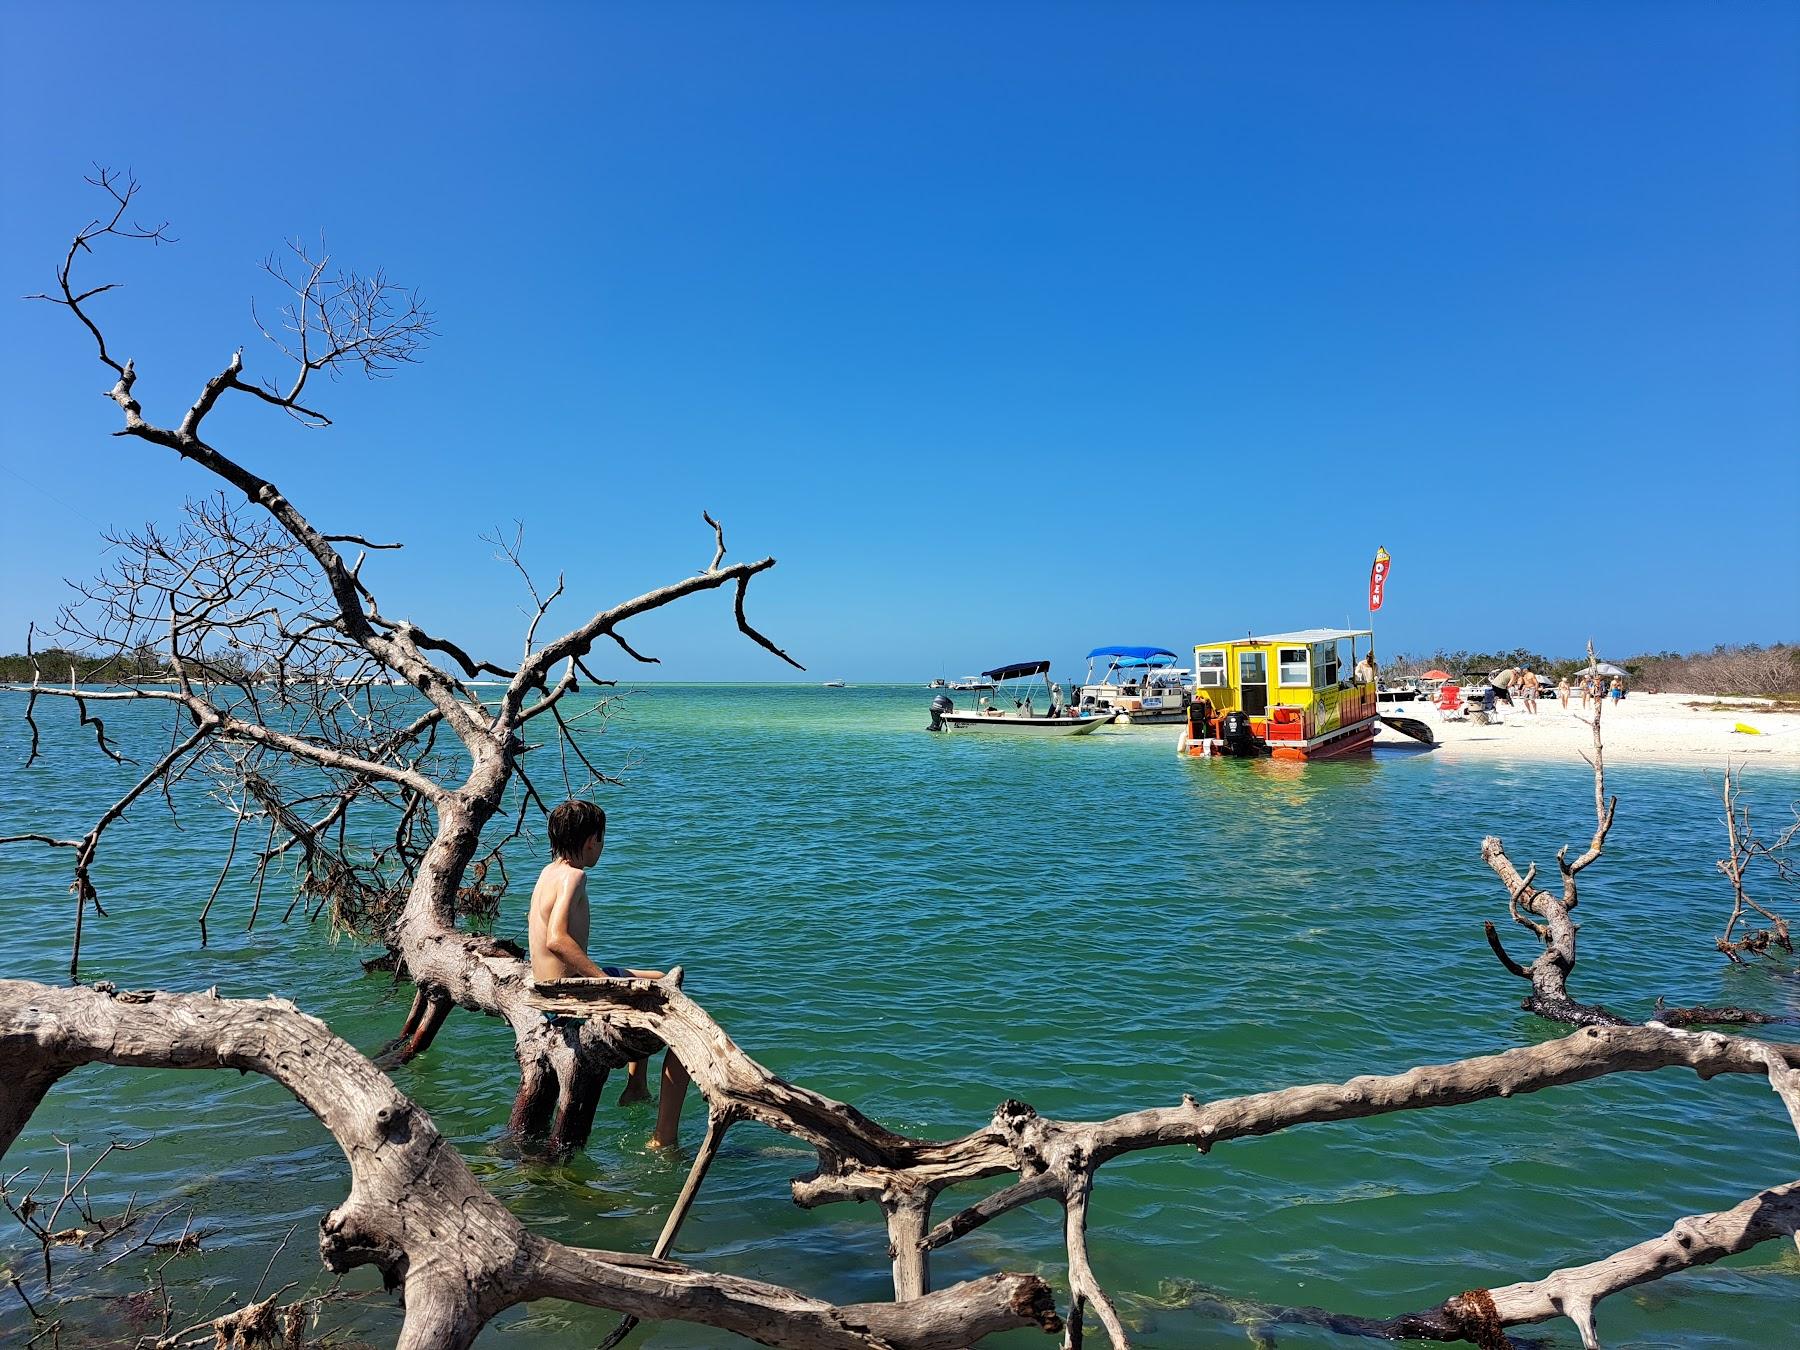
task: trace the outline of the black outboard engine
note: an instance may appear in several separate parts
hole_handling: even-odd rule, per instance
[[[1219,740],[1222,753],[1232,757],[1253,757],[1262,753],[1262,747],[1254,735],[1249,714],[1241,710],[1234,710],[1225,714],[1219,724]]]
[[[933,698],[931,706],[931,718],[930,731],[943,731],[943,714],[954,711],[955,707],[953,700],[947,696],[940,693]]]

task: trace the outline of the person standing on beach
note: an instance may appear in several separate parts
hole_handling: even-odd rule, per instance
[[[550,811],[547,828],[553,857],[535,883],[529,907],[528,932],[533,982],[543,983],[571,977],[663,979],[664,971],[595,965],[588,953],[591,918],[586,886],[587,874],[603,853],[606,822],[604,810],[590,801],[570,800]],[[676,1144],[680,1114],[690,1075],[671,1049],[664,1054],[656,1125],[648,1146],[655,1150]],[[631,1063],[621,1103],[648,1099],[645,1061]]]
[[[1565,675],[1559,679],[1557,687],[1557,696],[1564,711],[1568,710],[1571,688],[1569,677]]]

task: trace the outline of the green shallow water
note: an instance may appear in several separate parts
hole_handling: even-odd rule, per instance
[[[1520,859],[1541,859],[1592,829],[1586,766],[1460,760],[1448,751],[1306,766],[1178,761],[1169,731],[1140,730],[1049,743],[926,735],[928,692],[918,687],[656,686],[625,700],[600,745],[630,781],[602,797],[612,818],[606,855],[592,878],[597,959],[688,966],[691,990],[749,1052],[780,1074],[858,1105],[898,1131],[948,1136],[979,1126],[1006,1096],[1069,1118],[1389,1070],[1542,1040],[1557,1032],[1516,1009],[1520,986],[1487,953],[1480,922],[1505,913],[1478,841],[1498,832]],[[1595,1257],[1799,1173],[1793,1133],[1765,1084],[1660,1074],[1463,1108],[1303,1129],[1217,1149],[1138,1154],[1103,1169],[1093,1207],[1095,1266],[1145,1346],[1243,1346],[1248,1335],[1214,1299],[1244,1298],[1384,1315]],[[322,1286],[312,1229],[344,1193],[348,1172],[329,1135],[272,1083],[234,1076],[85,1069],[57,1087],[5,1164],[61,1167],[58,1137],[91,1154],[111,1138],[149,1138],[91,1183],[101,1206],[191,1204],[206,1250],[166,1272],[188,1303],[251,1292],[281,1237],[298,1224],[268,1283]],[[109,839],[98,876],[111,917],[89,922],[83,978],[294,999],[367,1051],[395,1030],[407,998],[318,931],[278,922],[287,897],[270,893],[250,934],[248,882],[227,885],[203,951],[194,925],[230,831],[193,800],[177,833],[147,801]],[[1655,997],[1800,1009],[1795,980],[1726,967],[1709,942],[1722,913],[1715,767],[1616,769],[1622,807],[1606,858],[1586,875],[1580,994],[1644,1016]],[[520,1161],[501,1140],[515,1075],[508,1036],[499,1024],[458,1012],[428,1057],[397,1075],[490,1186],[530,1224],[569,1242],[643,1250],[681,1181],[682,1162],[645,1154],[648,1112],[603,1110],[589,1154],[562,1168]],[[846,1302],[890,1296],[880,1218],[864,1206],[798,1211],[785,1187],[811,1156],[774,1131],[736,1129],[682,1237],[682,1258]],[[1745,1257],[1616,1298],[1600,1310],[1608,1345],[1791,1345],[1800,1259],[1772,1243]],[[0,832],[86,823],[128,780],[74,736],[73,719],[45,715],[47,758],[26,774],[16,699],[0,699]],[[61,980],[68,944],[67,854],[0,849],[0,973]],[[1001,1268],[1039,1271],[1061,1287],[1057,1215],[1042,1206],[997,1222],[937,1255],[938,1284]],[[548,1303],[504,1315],[482,1343],[529,1347],[592,1344],[611,1316]],[[124,1261],[90,1282],[71,1322],[127,1333],[118,1296],[142,1287],[142,1265]],[[1746,792],[1767,814],[1800,795],[1800,776],[1759,773]],[[647,1329],[644,1345],[726,1346],[733,1337],[671,1323]],[[380,1302],[345,1315],[372,1342],[391,1341],[396,1315]],[[155,734],[123,713],[108,725],[154,754]],[[1323,1330],[1288,1328],[1282,1345],[1352,1344]],[[0,1303],[0,1341],[26,1332],[20,1308]],[[505,904],[499,931],[524,938],[517,896]],[[2,1232],[0,1263],[18,1264],[27,1249]],[[527,849],[513,861],[516,881],[540,861]],[[1021,1334],[993,1345],[1050,1344]]]

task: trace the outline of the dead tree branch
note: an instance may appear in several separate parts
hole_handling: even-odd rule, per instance
[[[1723,779],[1722,796],[1729,852],[1716,866],[1732,886],[1733,906],[1722,935],[1714,940],[1718,950],[1734,963],[1743,964],[1745,954],[1768,957],[1773,947],[1792,955],[1795,949],[1787,919],[1751,897],[1745,886],[1746,871],[1760,859],[1771,862],[1777,880],[1792,880],[1793,874],[1785,853],[1800,830],[1800,811],[1796,811],[1796,819],[1769,844],[1759,840],[1752,825],[1750,807],[1741,800],[1740,784],[1729,766]],[[1745,909],[1753,910],[1769,923],[1767,927],[1747,931],[1742,938],[1732,938],[1738,924],[1745,921]]]
[[[1606,794],[1602,720],[1605,703],[1596,702],[1591,720],[1592,752],[1584,756],[1592,769],[1596,827],[1583,853],[1570,861],[1566,845],[1556,856],[1561,885],[1555,892],[1536,887],[1537,866],[1533,862],[1522,875],[1497,837],[1483,839],[1482,856],[1506,888],[1510,917],[1537,937],[1543,950],[1528,966],[1517,962],[1507,951],[1493,922],[1484,922],[1484,934],[1496,958],[1510,974],[1530,982],[1531,992],[1520,1006],[1541,1017],[1578,1026],[1625,1025],[1629,1020],[1602,1006],[1582,1003],[1569,995],[1567,985],[1576,963],[1579,926],[1571,917],[1579,902],[1577,876],[1601,857],[1619,802]],[[1724,791],[1732,857],[1719,863],[1720,870],[1732,881],[1738,902],[1719,948],[1737,961],[1736,949],[1728,940],[1745,904],[1769,914],[1743,894],[1743,869],[1749,860],[1766,852],[1748,832],[1748,809],[1736,800],[1733,779],[1728,772]],[[1764,1025],[1796,1019],[1734,1007],[1667,1007],[1660,997],[1656,1004],[1656,1018],[1671,1026],[1716,1025]],[[1773,931],[1763,934],[1763,945],[1777,940]],[[1587,647],[1590,665],[1597,661],[1592,643]]]
[[[1606,797],[1602,722],[1603,704],[1596,704],[1591,721],[1593,752],[1588,758],[1594,777],[1595,829],[1584,852],[1571,862],[1566,845],[1556,856],[1561,883],[1558,893],[1536,887],[1537,866],[1533,862],[1522,876],[1497,837],[1483,839],[1481,855],[1506,888],[1510,917],[1537,936],[1543,950],[1527,967],[1508,955],[1492,922],[1484,924],[1487,940],[1497,959],[1511,973],[1530,982],[1532,990],[1521,1006],[1536,1015],[1577,1026],[1624,1025],[1627,1020],[1599,1005],[1582,1004],[1569,995],[1566,984],[1575,967],[1578,926],[1571,917],[1579,902],[1577,876],[1600,857],[1616,811],[1617,799]],[[1588,647],[1590,664],[1596,661],[1592,643]]]
[[[86,1063],[257,1072],[280,1082],[333,1133],[351,1166],[350,1196],[321,1223],[320,1257],[334,1273],[373,1264],[390,1288],[404,1288],[406,1319],[398,1343],[402,1350],[467,1346],[490,1319],[514,1303],[556,1297],[651,1318],[693,1321],[788,1346],[952,1350],[997,1331],[1033,1326],[1058,1330],[1050,1291],[1035,1275],[992,1275],[910,1303],[834,1306],[778,1286],[701,1272],[666,1260],[565,1246],[533,1234],[480,1185],[424,1113],[368,1061],[317,1021],[279,1000],[237,1002],[204,995],[126,994],[0,980],[0,1047],[14,1072],[0,1083],[0,1155],[9,1146],[44,1095],[61,1076]]]

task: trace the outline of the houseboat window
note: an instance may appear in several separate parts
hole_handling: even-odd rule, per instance
[[[1334,642],[1326,642],[1314,645],[1313,682],[1316,688],[1328,688],[1335,685],[1339,677],[1339,657],[1338,644]]]
[[[1201,687],[1221,688],[1227,685],[1226,670],[1226,654],[1222,651],[1201,651],[1196,654],[1196,686]]]
[[[1308,649],[1304,647],[1278,649],[1278,682],[1281,687],[1306,687],[1309,683]]]

